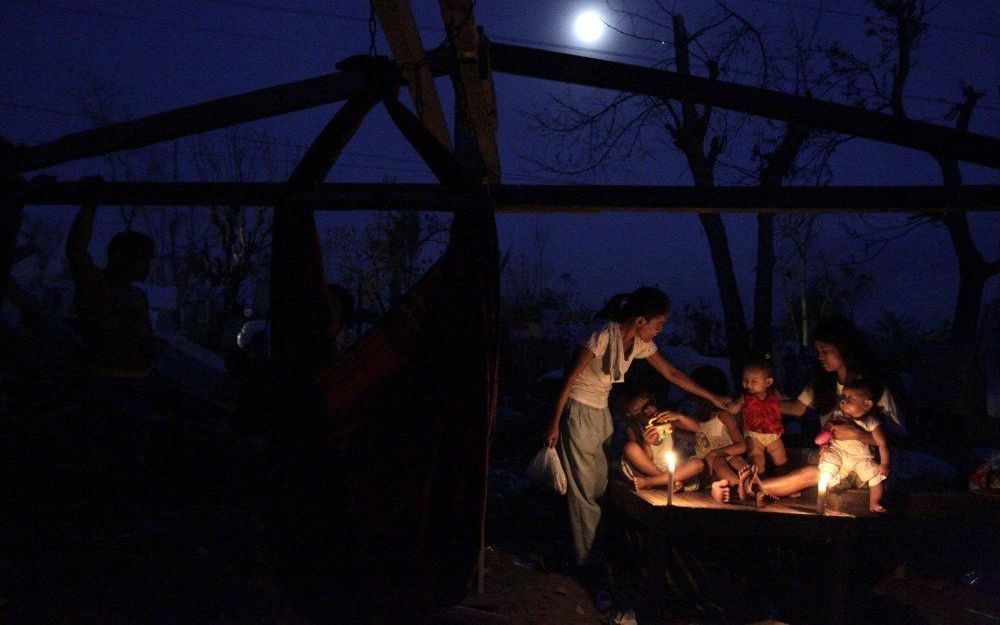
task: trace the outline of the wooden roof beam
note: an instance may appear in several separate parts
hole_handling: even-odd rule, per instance
[[[365,75],[357,71],[345,71],[240,94],[67,135],[53,141],[34,146],[17,146],[14,151],[16,172],[22,173],[76,160],[154,144],[160,142],[342,101],[359,92],[365,87]],[[449,51],[442,47],[427,52],[427,68],[432,77],[448,74],[452,63]]]
[[[881,187],[784,187],[773,189],[750,187],[723,187],[702,191],[692,187],[640,186],[614,186],[506,185],[491,188],[490,197],[499,212],[545,212],[578,213],[609,211],[622,212],[931,212],[1000,211],[1000,185],[969,185],[953,189],[937,186]],[[100,204],[205,206],[222,205],[259,206],[275,205],[307,207],[316,210],[415,210],[449,212],[482,206],[483,200],[476,195],[451,192],[436,184],[410,184],[324,183],[307,190],[290,192],[286,183],[108,182],[92,185],[41,178],[14,186],[11,200],[28,205],[74,205],[91,196]]]
[[[501,173],[498,146],[495,135],[498,127],[497,109],[487,48],[475,23],[473,0],[439,0],[442,15],[448,36],[457,56],[457,68],[452,76],[456,97],[456,148],[462,161],[467,160],[467,156],[462,153],[460,138],[463,131],[463,121],[472,135],[483,169],[483,181],[487,184],[499,184]]]
[[[745,85],[680,74],[675,72],[513,45],[492,43],[489,48],[494,71],[586,86],[629,92],[673,100],[686,100],[750,114],[922,150],[936,156],[976,163],[1000,169],[1000,139],[961,131],[925,122],[899,118],[849,106]]]
[[[426,55],[409,0],[373,0],[374,7],[398,68],[407,85],[409,93],[421,120],[436,138],[439,143],[452,150],[452,143],[442,107],[430,68],[426,61]]]

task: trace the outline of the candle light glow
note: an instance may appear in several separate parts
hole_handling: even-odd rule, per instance
[[[825,497],[830,480],[830,476],[826,473],[820,472],[818,484],[818,491],[816,508],[817,514],[825,514]]]
[[[672,505],[672,498],[674,490],[674,472],[676,464],[676,454],[672,449],[666,453],[665,457],[668,469],[669,478],[668,485],[667,506]]]

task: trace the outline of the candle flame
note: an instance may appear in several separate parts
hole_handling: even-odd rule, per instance
[[[674,451],[669,451],[666,455],[666,461],[669,471],[672,472],[674,471],[676,464],[676,455]]]
[[[821,472],[819,478],[818,487],[818,491],[820,495],[825,494],[827,488],[830,481],[830,477],[828,474]]]

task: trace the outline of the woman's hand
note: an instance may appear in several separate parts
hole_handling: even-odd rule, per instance
[[[876,470],[877,474],[881,475],[885,477],[888,477],[890,473],[890,468],[888,464],[880,464]]]
[[[712,396],[711,403],[720,409],[724,410],[728,410],[733,403],[732,399],[728,397],[720,396]]]
[[[559,437],[559,426],[557,422],[549,428],[546,432],[544,438],[544,445],[549,448],[554,447]]]

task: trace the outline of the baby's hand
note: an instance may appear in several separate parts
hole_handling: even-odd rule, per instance
[[[659,440],[659,434],[655,427],[648,427],[644,430],[643,437],[646,443],[650,445],[656,445]]]

